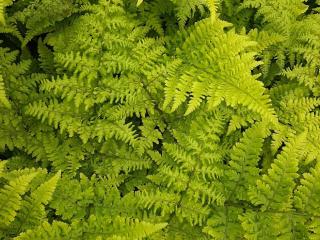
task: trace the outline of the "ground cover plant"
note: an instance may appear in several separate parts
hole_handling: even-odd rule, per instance
[[[0,0],[0,239],[34,240],[81,239],[133,240],[138,239],[162,240],[229,239],[268,240],[279,239],[320,240],[320,0],[52,0]]]

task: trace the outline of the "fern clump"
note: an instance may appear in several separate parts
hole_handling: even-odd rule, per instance
[[[320,1],[254,0],[182,0],[40,0],[0,1],[0,239],[128,239],[191,239],[258,239],[320,239],[320,164],[320,98],[320,27]]]

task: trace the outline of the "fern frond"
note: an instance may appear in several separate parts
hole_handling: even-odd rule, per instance
[[[17,240],[39,240],[43,239],[54,240],[61,240],[72,237],[70,235],[71,227],[67,225],[68,224],[62,222],[54,221],[51,225],[47,222],[43,222],[40,226],[32,230],[28,230],[22,233],[17,237],[13,239]]]
[[[73,4],[68,1],[61,0],[54,2],[45,0],[40,2],[34,1],[30,2],[25,8],[20,11],[16,12],[13,17],[16,20],[26,25],[27,31],[26,35],[23,42],[23,45],[26,45],[33,37],[38,35],[49,30],[56,23],[63,20],[64,18],[68,17],[77,10]]]
[[[51,199],[56,187],[58,181],[60,177],[61,172],[59,172],[52,177],[52,178],[47,181],[43,183],[33,191],[32,191],[31,195],[25,198],[22,203],[21,209],[17,215],[15,224],[19,227],[18,232],[26,230],[38,225],[45,219],[46,215],[44,205],[47,205]]]
[[[211,236],[213,240],[228,239],[237,239],[238,237],[243,235],[243,230],[241,227],[238,217],[242,212],[241,209],[237,208],[227,207],[221,207],[216,209],[215,208],[215,212],[214,216],[210,217],[207,222],[205,227],[203,228],[203,232],[204,232]]]
[[[311,169],[309,173],[304,173],[303,178],[301,181],[301,185],[298,186],[295,192],[294,197],[294,202],[296,207],[300,210],[304,212],[306,212],[312,215],[320,216],[319,207],[318,209],[319,204],[317,195],[318,196],[320,189],[319,180],[318,180],[320,176],[320,168],[318,163],[316,167]]]
[[[257,114],[251,111],[249,111],[245,108],[241,107],[237,107],[231,117],[228,128],[228,133],[226,134],[230,134],[237,130],[242,129],[240,128],[245,128],[249,126],[255,122],[261,120],[261,117]]]
[[[12,5],[13,1],[14,0],[2,0],[0,3],[0,24],[4,25],[6,24],[5,17],[5,8],[11,5]]]
[[[1,160],[0,163],[0,177],[4,176],[3,175],[3,171],[4,172],[7,161],[3,160]]]
[[[44,101],[35,102],[30,104],[26,108],[26,113],[32,116],[37,116],[37,118],[42,120],[43,123],[46,119],[49,124],[53,124],[56,129],[60,126],[60,132],[63,133],[66,129],[72,137],[76,131],[77,132],[81,125],[81,119],[73,116],[70,106],[64,105],[60,105],[56,99],[54,99],[47,105]],[[69,116],[65,115],[65,112],[70,112]]]
[[[277,157],[274,163],[271,164],[271,168],[268,170],[268,174],[264,174],[261,178],[257,180],[255,186],[250,187],[248,195],[253,204],[257,205],[261,205],[262,212],[263,211],[271,209],[280,210],[286,210],[292,206],[292,192],[295,186],[294,180],[297,178],[298,174],[297,175],[299,160],[305,155],[303,150],[306,143],[306,135],[307,134],[303,133],[298,136],[290,141],[284,149]]]
[[[180,27],[183,27],[186,23],[188,19],[188,18],[192,18],[198,10],[201,14],[204,14],[205,12],[206,7],[209,7],[209,1],[205,0],[184,0],[180,1],[174,0],[169,0],[171,1],[176,5],[176,9],[177,13],[176,13],[179,23]],[[215,14],[215,10],[214,12],[211,14]]]
[[[139,7],[139,4],[140,6],[143,2],[143,0],[137,0],[136,6]]]
[[[278,44],[284,41],[285,39],[282,35],[265,31],[258,31],[258,29],[252,29],[248,34],[248,35],[252,40],[257,42],[258,43],[257,45],[252,47],[252,50],[259,53],[263,53],[264,49],[265,50],[271,47],[276,44]],[[262,54],[262,55],[263,56],[265,54]]]
[[[34,230],[29,230],[21,234],[13,239],[19,240],[36,239],[62,239],[71,238],[100,239],[108,239],[139,240],[152,235],[154,233],[166,227],[167,223],[159,223],[155,224],[122,217],[118,217],[114,219],[110,219],[107,217],[98,217],[91,215],[87,222],[75,222],[70,226],[65,223],[54,221],[52,225],[46,222]]]
[[[54,68],[54,63],[53,54],[48,47],[44,44],[42,40],[39,39],[38,43],[38,47],[39,59],[41,68],[47,72],[53,72]]]
[[[21,196],[27,191],[28,191],[29,185],[32,180],[37,174],[38,173],[32,173],[30,174],[24,175],[20,175],[20,176],[12,180],[7,184],[0,190],[0,214],[1,218],[0,222],[2,227],[8,226],[15,218],[17,214],[17,211],[21,209],[22,204],[22,200]]]
[[[230,192],[231,198],[235,197],[239,199],[247,199],[247,193],[250,185],[254,184],[259,176],[259,171],[258,164],[263,145],[264,140],[270,133],[268,129],[264,123],[257,123],[245,131],[242,138],[240,140],[232,149],[230,155],[231,160],[229,162],[231,172],[228,175],[228,180],[232,181]],[[235,190],[237,192],[235,195]]]
[[[228,105],[234,107],[238,105],[242,105],[260,114],[265,118],[272,122],[277,122],[274,111],[271,106],[269,98],[264,91],[263,84],[250,74],[251,68],[258,66],[260,63],[253,60],[254,52],[246,52],[246,48],[253,45],[253,42],[248,41],[245,37],[238,35],[231,31],[224,33],[223,29],[228,25],[220,20],[213,23],[207,20],[199,21],[186,39],[182,47],[183,55],[179,56],[183,59],[188,59],[182,69],[183,75],[178,71],[176,79],[166,81],[164,109],[172,103],[171,111],[175,111],[182,103],[186,102],[188,97],[191,97],[185,115],[187,115],[199,107],[200,104],[207,98],[209,109],[213,109],[223,101]],[[194,52],[194,46],[197,46],[197,53]]]
[[[94,182],[92,182],[86,177],[82,174],[80,174],[80,181],[70,178],[70,176],[62,176],[61,180],[58,183],[50,205],[51,207],[55,209],[57,214],[60,215],[63,220],[68,220],[80,218],[84,218],[86,211],[87,206],[92,203],[95,195],[93,190]]]
[[[138,197],[138,201],[139,205],[146,209],[151,210],[155,215],[158,211],[159,212],[161,216],[165,216],[174,212],[174,210],[179,201],[179,196],[173,193],[163,192],[159,191],[152,192],[154,193],[143,191],[144,192],[139,192],[135,195]]]
[[[11,107],[11,105],[7,97],[6,98],[5,87],[2,75],[0,75],[0,103],[5,107],[10,109]]]
[[[290,213],[275,213],[263,212],[249,211],[239,217],[242,223],[242,227],[244,231],[244,237],[247,239],[260,239],[264,240],[273,239],[303,239],[306,235],[305,221],[303,217]]]
[[[177,206],[176,213],[175,212],[177,219],[181,222],[185,222],[191,225],[192,227],[197,226],[203,226],[212,212],[212,211],[209,207],[204,204],[202,204],[199,202],[195,202],[191,199],[187,197],[183,198],[182,197],[180,204]]]
[[[311,218],[311,222],[307,225],[308,231],[308,235],[309,239],[314,240],[318,240],[320,236],[320,225],[319,220],[316,216],[315,218]]]

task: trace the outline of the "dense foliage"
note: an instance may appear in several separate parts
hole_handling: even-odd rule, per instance
[[[97,239],[120,240],[149,239],[155,240],[246,239],[251,240],[296,239],[320,239],[320,0],[55,0],[0,0],[0,239],[38,240],[49,239]]]

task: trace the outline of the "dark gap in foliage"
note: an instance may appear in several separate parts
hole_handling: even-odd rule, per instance
[[[20,43],[19,39],[11,34],[0,33],[0,43],[1,47],[7,47],[14,50],[19,50],[20,48],[21,43]]]
[[[314,8],[320,7],[319,6],[316,1],[317,0],[308,0],[303,3],[309,6],[305,14],[306,15],[310,14],[314,14],[318,12],[314,11]]]
[[[141,131],[139,127],[144,125],[143,124],[141,117],[139,117],[135,114],[132,115],[134,116],[126,118],[125,122],[126,124],[128,123],[132,123],[134,127],[135,132],[140,136],[141,135]]]
[[[48,217],[48,221],[51,225],[53,221],[64,221],[61,216],[56,214],[56,209],[54,209],[49,206],[45,206],[45,209],[48,214],[47,217]]]
[[[272,137],[270,136],[267,138],[266,138],[263,144],[262,151],[260,155],[260,157],[258,163],[258,167],[263,170],[262,171],[261,174],[265,174],[267,170],[270,166],[274,159],[274,155],[272,153],[271,147]]]
[[[31,54],[34,59],[38,59],[39,58],[38,47],[38,40],[40,39],[44,39],[46,35],[46,33],[42,34],[38,36],[37,36],[32,39],[27,43],[27,47],[29,50]]]
[[[152,149],[156,151],[157,151],[162,154],[163,141],[162,139],[158,139],[158,143],[153,143],[153,145]],[[159,127],[157,126],[156,125],[155,129],[161,132]]]
[[[10,150],[6,148],[5,151],[1,152],[0,153],[0,158],[1,160],[5,160],[10,158],[14,156],[16,152],[15,152],[14,148],[13,150]]]

